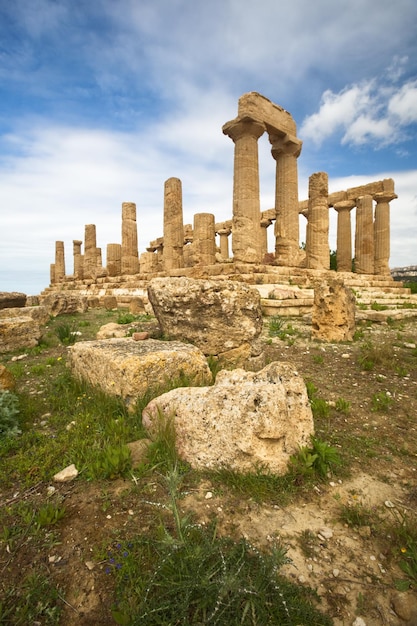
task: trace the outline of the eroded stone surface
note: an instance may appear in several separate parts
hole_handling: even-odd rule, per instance
[[[0,353],[3,353],[24,348],[36,347],[41,336],[41,329],[38,322],[28,315],[19,315],[21,316],[3,317],[0,318]]]
[[[355,330],[355,297],[352,290],[346,287],[341,279],[333,278],[328,278],[327,280],[319,281],[315,284],[314,291],[314,300],[312,316],[312,337],[326,341],[352,341]]]
[[[42,304],[48,310],[49,314],[55,317],[61,314],[71,314],[79,312],[82,313],[86,312],[88,308],[87,297],[83,296],[78,296],[67,292],[65,293],[54,292],[49,294],[43,299]]]
[[[148,290],[149,299],[162,330],[163,334],[171,338],[188,341],[199,347],[205,355],[219,355],[253,341],[260,335],[262,328],[262,314],[259,293],[246,285],[228,280],[213,281],[182,278],[157,278],[151,281]]]
[[[289,458],[301,446],[309,444],[314,427],[311,409],[304,381],[298,374],[292,364],[273,362],[257,373],[247,372],[241,369],[230,371],[224,370],[218,373],[214,386],[199,388],[181,388],[175,389],[153,400],[143,411],[143,422],[151,433],[156,430],[161,410],[167,419],[175,419],[178,454],[196,469],[228,467],[240,472],[252,469],[259,463],[265,464],[272,472],[281,474],[286,472]]]
[[[26,303],[27,298],[26,294],[18,292],[0,292],[0,309],[10,308],[15,307],[24,307]]]
[[[133,409],[136,399],[146,393],[149,388],[156,389],[166,388],[166,384],[184,377],[190,385],[211,384],[212,376],[205,357],[197,347],[176,341],[168,342],[151,339],[143,341],[135,341],[131,338],[122,338],[83,342],[78,342],[69,348],[68,363],[75,375],[102,389],[107,393],[122,397],[129,407]]]

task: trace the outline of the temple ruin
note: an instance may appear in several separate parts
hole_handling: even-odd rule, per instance
[[[95,224],[86,225],[84,240],[73,240],[74,267],[72,276],[65,273],[64,242],[56,242],[55,261],[51,266],[49,290],[63,289],[74,290],[101,298],[105,295],[114,295],[123,307],[136,295],[143,293],[149,280],[157,276],[228,277],[258,285],[276,285],[294,281],[307,289],[319,274],[330,270],[329,224],[331,210],[337,212],[337,234],[336,249],[337,271],[349,285],[365,281],[390,289],[394,283],[389,269],[390,246],[390,202],[396,198],[393,179],[386,179],[328,194],[328,175],[324,172],[313,173],[309,179],[308,199],[299,201],[297,160],[302,150],[302,142],[297,136],[296,124],[290,113],[256,92],[243,94],[239,100],[237,117],[223,125],[223,133],[234,142],[233,205],[231,219],[217,223],[213,214],[196,213],[192,224],[183,224],[182,184],[178,178],[169,178],[164,185],[163,235],[150,242],[145,251],[139,254],[135,203],[127,202],[122,203],[121,243],[108,243],[106,251],[106,266],[102,264],[101,248],[97,248]],[[269,137],[272,158],[276,161],[275,206],[262,211],[260,203],[258,140],[265,132]],[[306,221],[305,246],[300,246],[300,214]],[[268,251],[268,228],[273,228],[275,246],[273,251]],[[355,211],[355,231],[352,236],[352,211]],[[262,297],[267,297],[268,291],[263,289]],[[80,250],[84,243],[84,255]]]

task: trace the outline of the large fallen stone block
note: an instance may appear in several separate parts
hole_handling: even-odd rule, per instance
[[[75,295],[70,293],[60,292],[52,292],[43,298],[42,305],[47,309],[49,314],[55,317],[59,315],[66,314],[83,313],[87,311],[88,307],[87,296]]]
[[[219,355],[251,342],[260,335],[262,328],[262,312],[259,292],[244,284],[228,280],[202,280],[180,277],[178,278],[157,278],[152,280],[148,288],[148,296],[163,333],[167,337],[189,341],[200,348],[205,355]]]
[[[74,343],[69,349],[68,363],[75,375],[100,388],[107,393],[122,397],[132,411],[137,398],[142,396],[150,389],[156,390],[166,388],[168,383],[183,378],[191,385],[211,384],[212,376],[205,357],[197,347],[176,341],[169,342],[150,339],[143,341],[135,341],[131,338],[116,338],[112,339]]]
[[[25,307],[27,298],[26,294],[18,292],[0,292],[0,309],[10,308],[15,307]]]
[[[38,343],[41,336],[41,329],[38,322],[28,315],[22,315],[10,317],[0,317],[0,353],[18,350],[22,348],[26,348],[35,347]]]
[[[314,431],[312,414],[305,384],[292,364],[273,362],[257,373],[241,370],[219,371],[214,386],[199,388],[178,388],[166,393],[150,402],[143,412],[143,423],[152,436],[157,430],[161,417],[174,420],[178,455],[197,469],[228,467],[237,471],[247,471],[255,468],[260,463],[266,466],[274,473],[281,474],[286,472],[290,456],[297,451],[299,446],[309,445],[311,436]]]

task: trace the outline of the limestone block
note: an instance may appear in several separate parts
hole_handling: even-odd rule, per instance
[[[200,280],[181,277],[179,278],[157,278],[152,280],[148,288],[148,296],[164,335],[171,338],[184,340],[198,346],[205,355],[216,355],[239,347],[243,344],[251,342],[260,335],[262,328],[262,313],[259,293],[247,285],[227,280]]]
[[[5,366],[0,364],[0,392],[5,391],[12,391],[15,387],[16,383],[15,379],[13,375]]]
[[[3,353],[29,347],[36,347],[41,336],[41,331],[39,323],[31,318],[29,315],[20,315],[22,316],[6,317],[0,318],[0,353]]]
[[[52,292],[45,297],[42,302],[43,306],[47,308],[49,314],[55,317],[62,314],[73,314],[78,312],[82,313],[86,312],[88,308],[87,297],[75,295],[70,293],[60,292]]]
[[[18,292],[0,292],[0,309],[10,308],[15,307],[25,307],[27,298],[26,294]]]
[[[128,329],[128,325],[123,325],[113,322],[111,322],[102,326],[101,326],[96,335],[97,340],[101,340],[113,338],[125,338],[127,334]]]
[[[252,470],[259,463],[266,465],[273,473],[282,474],[286,472],[289,458],[301,446],[307,445],[313,432],[313,418],[304,381],[291,363],[273,362],[257,373],[237,369],[232,371],[223,370],[218,373],[215,384],[211,387],[175,389],[151,401],[143,412],[143,423],[152,436],[162,413],[168,419],[175,419],[176,443],[179,456],[198,469],[228,467],[236,471]]]
[[[314,286],[314,301],[312,315],[312,337],[318,339],[326,341],[352,341],[355,330],[355,296],[350,288],[345,287],[343,280],[335,278],[330,278],[327,280],[317,281]]]
[[[175,341],[168,342],[151,339],[143,341],[135,341],[131,338],[110,339],[86,342],[78,342],[69,348],[68,364],[76,376],[98,386],[107,393],[123,398],[129,408],[134,409],[136,399],[144,395],[148,390],[165,388],[168,382],[184,377],[188,380],[190,385],[211,384],[212,376],[206,360],[201,351],[194,346]]]
[[[110,295],[106,295],[103,299],[103,305],[106,310],[113,310],[117,309],[117,298],[114,296]]]
[[[41,325],[46,324],[50,317],[47,309],[43,306],[29,306],[22,308],[12,308],[0,310],[0,320],[4,318],[12,318],[26,316],[24,317],[29,317]]]

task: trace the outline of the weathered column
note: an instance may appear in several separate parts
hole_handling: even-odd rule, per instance
[[[364,195],[357,199],[355,239],[355,272],[361,274],[374,274],[374,238],[373,215],[373,200],[371,195]]]
[[[265,130],[264,124],[249,117],[242,117],[229,122],[223,126],[223,133],[230,137],[235,145],[234,164],[232,236],[232,247],[234,260],[247,263],[256,263],[262,260],[261,230],[260,221],[260,198],[258,152],[258,140]]]
[[[181,180],[177,178],[171,178],[165,181],[164,190],[164,225],[163,232],[164,236],[163,241],[163,266],[165,270],[177,269],[183,267],[183,251],[184,237],[183,218],[182,195],[182,189]]]
[[[122,274],[121,267],[121,244],[115,243],[108,243],[106,250],[106,255],[107,271],[109,276],[119,276]]]
[[[55,275],[55,263],[51,263],[53,264],[50,264],[50,285],[55,284],[56,280]]]
[[[229,244],[228,239],[231,233],[231,228],[222,228],[217,231],[219,235],[220,247],[220,253],[222,258],[225,259],[229,259]]]
[[[309,181],[309,190],[308,213],[306,255],[307,268],[328,270],[330,266],[329,233],[328,183],[328,175],[324,172],[319,172],[311,175]]]
[[[297,159],[301,152],[302,142],[295,137],[289,135],[281,136],[271,134],[269,138],[272,145],[271,153],[276,162],[276,174],[275,207],[276,214],[275,229],[275,255],[277,264],[283,266],[296,266],[299,261],[299,211],[298,188],[298,174]]]
[[[272,220],[271,220],[267,218],[262,218],[260,224],[261,222],[261,241],[262,257],[262,261],[264,258],[266,254],[267,256],[268,252],[268,235],[267,231],[268,227],[272,225]]]
[[[97,256],[96,233],[96,227],[94,224],[85,225],[84,253],[84,257],[83,278],[95,278],[97,273]]]
[[[65,259],[64,246],[64,242],[60,241],[55,241],[55,281],[59,283],[65,280]]]
[[[215,218],[213,214],[205,213],[199,213],[194,215],[193,235],[193,248],[194,260],[196,264],[204,266],[215,264],[215,254],[216,250],[215,243]]]
[[[356,204],[354,200],[344,200],[334,203],[334,208],[337,212],[337,245],[336,249],[337,271],[342,272],[352,272],[352,244],[351,221],[351,211]]]
[[[391,275],[389,266],[390,248],[390,201],[398,197],[395,193],[382,192],[375,194],[374,199],[376,200],[374,230],[374,273],[380,275]]]
[[[82,240],[73,240],[73,257],[74,267],[73,274],[76,279],[83,279],[83,258],[81,254],[81,250]]]
[[[136,203],[124,202],[122,205],[122,231],[121,254],[121,275],[132,275],[139,273],[138,242],[136,216]]]

